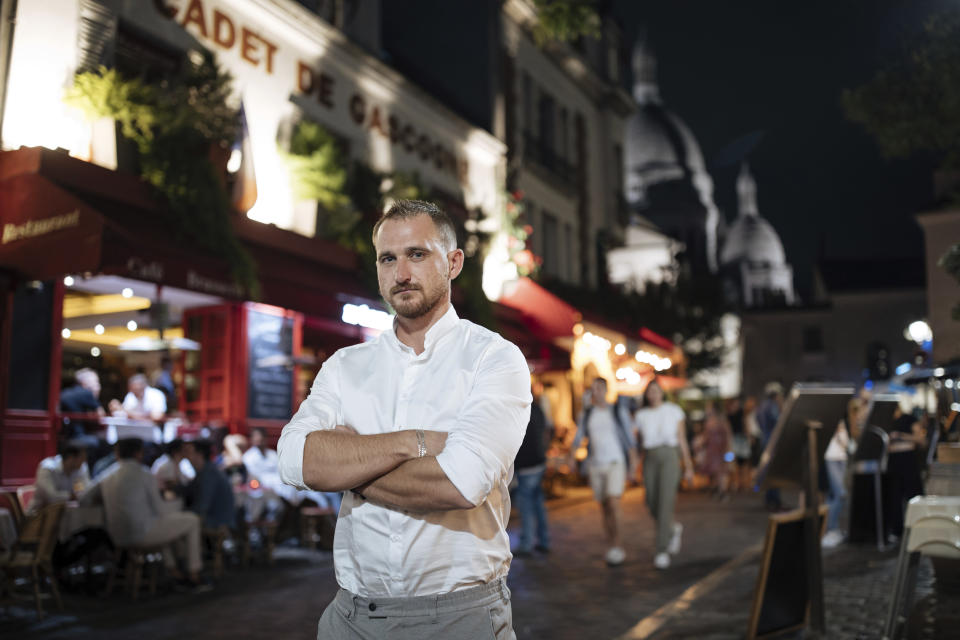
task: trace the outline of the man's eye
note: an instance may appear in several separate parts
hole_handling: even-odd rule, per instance
[[[384,256],[380,258],[380,263],[383,264],[389,262],[393,260],[393,256]]]
[[[420,251],[416,251],[411,253],[411,257],[416,258],[421,258],[425,256],[424,252]]]

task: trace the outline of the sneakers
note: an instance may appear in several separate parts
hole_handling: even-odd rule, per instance
[[[831,530],[824,535],[821,541],[822,548],[833,548],[844,542],[844,537],[841,531],[837,530]]]
[[[606,563],[610,566],[617,566],[623,563],[625,559],[625,552],[623,548],[619,547],[612,547],[606,552],[605,559]]]
[[[675,555],[679,553],[681,549],[681,540],[683,529],[683,525],[679,523],[674,523],[673,530],[673,534],[668,546],[667,552],[672,555]]]
[[[670,564],[670,556],[667,552],[663,552],[656,554],[653,563],[655,568],[662,570],[669,568]]]

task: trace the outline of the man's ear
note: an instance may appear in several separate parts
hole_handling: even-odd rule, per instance
[[[465,257],[463,251],[458,248],[447,254],[449,269],[449,279],[452,280],[456,278],[461,272],[463,267]]]

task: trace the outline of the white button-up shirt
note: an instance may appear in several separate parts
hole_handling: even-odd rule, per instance
[[[512,463],[523,438],[532,401],[528,365],[517,347],[494,333],[458,317],[452,308],[426,332],[423,352],[418,356],[389,330],[371,342],[341,349],[324,363],[307,398],[282,433],[279,443],[280,473],[285,482],[304,489],[302,462],[305,439],[310,432],[346,424],[361,434],[374,434],[416,428],[449,432],[444,449],[436,459],[449,480],[475,508],[414,514],[375,504],[348,492],[342,504],[335,532],[334,559],[339,586],[361,596],[406,597],[440,594],[488,582],[507,575],[511,558],[506,527],[510,512],[508,485],[513,473]]]

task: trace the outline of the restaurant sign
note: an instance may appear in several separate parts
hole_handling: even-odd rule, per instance
[[[78,227],[80,223],[80,212],[78,208],[71,212],[35,220],[28,220],[20,224],[12,223],[4,223],[2,235],[2,245],[25,239],[41,236],[64,229]]]
[[[352,124],[380,135],[394,146],[402,149],[412,156],[463,183],[467,180],[468,164],[465,158],[459,157],[444,144],[435,140],[428,134],[358,91],[349,91],[347,97],[338,97],[338,79],[327,70],[318,68],[296,55],[287,56],[282,43],[264,35],[259,29],[245,23],[234,15],[213,6],[213,0],[183,0],[179,2],[155,0],[162,14],[221,51],[237,53],[243,62],[270,77],[279,67],[292,78],[292,93],[303,97],[327,110],[346,109]],[[293,60],[293,67],[289,68],[281,63]]]

